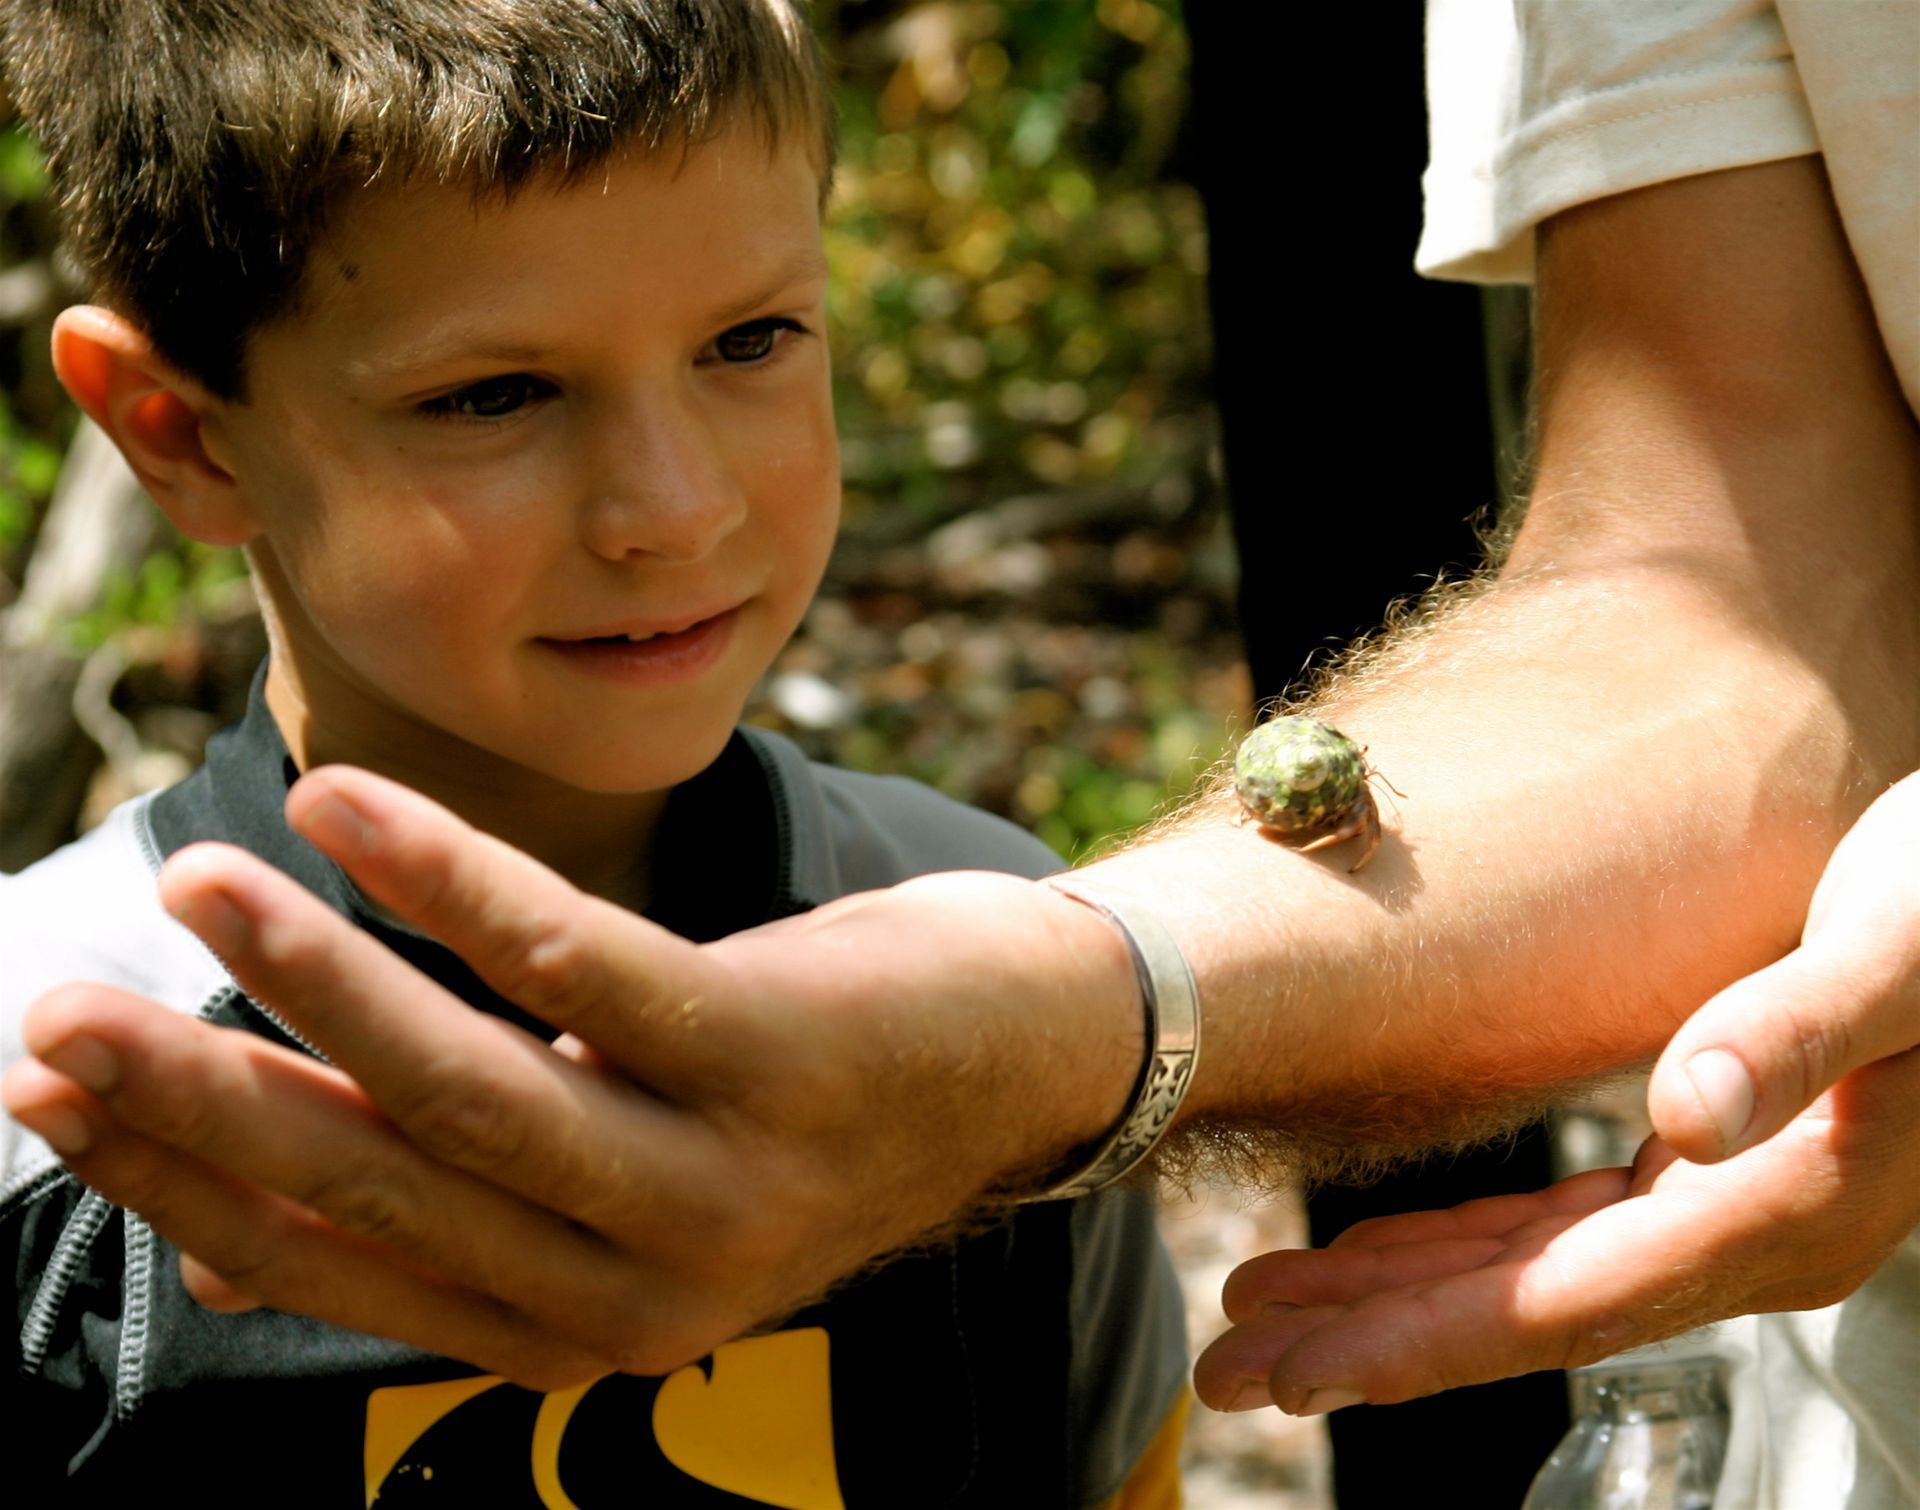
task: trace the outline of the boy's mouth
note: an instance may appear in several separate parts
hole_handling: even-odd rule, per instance
[[[662,685],[696,677],[717,661],[730,641],[741,604],[693,619],[606,627],[603,631],[575,635],[543,637],[534,642],[579,670],[633,685]]]

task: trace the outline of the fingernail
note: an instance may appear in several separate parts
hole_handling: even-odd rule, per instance
[[[343,799],[329,792],[316,801],[303,815],[295,826],[300,833],[336,859],[345,859],[360,856],[368,848],[369,828],[361,814]]]
[[[1272,1402],[1264,1382],[1244,1379],[1232,1396],[1222,1408],[1222,1413],[1230,1413],[1248,1411],[1265,1407]]]
[[[84,1118],[68,1107],[49,1104],[11,1112],[14,1120],[38,1135],[58,1154],[65,1158],[79,1157],[89,1151],[93,1143],[91,1130]]]
[[[1698,1052],[1686,1062],[1684,1069],[1703,1108],[1714,1125],[1724,1151],[1731,1152],[1737,1145],[1752,1119],[1755,1097],[1752,1080],[1743,1062],[1731,1052],[1716,1048]]]
[[[1311,1391],[1299,1407],[1290,1413],[1298,1417],[1310,1417],[1328,1413],[1332,1411],[1366,1403],[1364,1394],[1355,1390],[1343,1388],[1321,1388]]]
[[[247,942],[248,930],[245,918],[226,896],[217,891],[197,893],[175,905],[172,910],[176,919],[193,931],[218,954],[225,956],[237,954]]]
[[[37,1055],[42,1063],[94,1093],[105,1094],[114,1089],[120,1079],[117,1059],[104,1043],[87,1035],[76,1035]]]

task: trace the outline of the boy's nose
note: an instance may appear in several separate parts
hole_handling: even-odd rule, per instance
[[[744,492],[725,464],[716,440],[694,414],[660,416],[627,429],[608,446],[580,521],[583,542],[591,552],[613,562],[644,554],[687,563],[703,558],[744,521],[747,510]]]

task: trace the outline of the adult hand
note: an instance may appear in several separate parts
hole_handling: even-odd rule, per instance
[[[1920,774],[1883,793],[1836,848],[1814,895],[1800,948],[1714,997],[1676,1033],[1651,1078],[1650,1107],[1656,1130],[1631,1170],[1592,1171],[1540,1192],[1360,1223],[1322,1251],[1289,1251],[1255,1258],[1230,1276],[1223,1299],[1234,1327],[1204,1353],[1195,1372],[1201,1399],[1221,1410],[1275,1405],[1301,1415],[1362,1402],[1387,1403],[1538,1369],[1575,1366],[1737,1314],[1821,1307],[1850,1295],[1920,1220],[1920,894]]]
[[[205,1304],[290,1309],[448,1354],[534,1387],[557,1388],[616,1369],[661,1374],[806,1301],[869,1260],[970,1212],[999,1184],[1036,1176],[1115,1117],[1140,1054],[1137,994],[1124,945],[1094,913],[1048,889],[1002,875],[932,876],[698,948],[591,897],[416,795],[367,773],[337,768],[308,775],[289,795],[289,819],[385,907],[457,950],[494,988],[567,1033],[553,1047],[463,1005],[271,868],[236,850],[204,845],[173,857],[160,878],[165,903],[223,956],[239,981],[329,1056],[331,1066],[103,987],[65,986],[35,1004],[24,1023],[30,1058],[9,1072],[5,1099],[16,1118],[53,1140],[81,1180],[144,1216],[185,1253],[188,1286]],[[1103,1001],[1049,986],[1040,961],[1113,986]]]

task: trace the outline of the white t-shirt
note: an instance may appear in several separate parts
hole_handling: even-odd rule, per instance
[[[1426,222],[1415,264],[1429,276],[1487,282],[1530,282],[1536,224],[1574,204],[1692,174],[1823,152],[1835,200],[1909,403],[1920,411],[1920,0],[1435,0],[1429,0],[1427,45],[1432,159],[1425,178]]]
[[[1489,282],[1530,281],[1536,225],[1575,204],[1674,178],[1819,152],[1906,399],[1920,412],[1920,0],[1428,0],[1428,60],[1432,150],[1417,267],[1430,276]],[[1734,1429],[1716,1510],[1907,1510],[1920,1505],[1920,1232],[1913,1234],[1884,1269],[1844,1303],[1817,1311],[1743,1319],[1716,1329],[1715,1344],[1733,1363]]]

